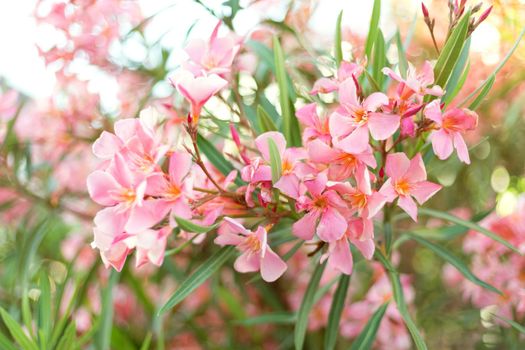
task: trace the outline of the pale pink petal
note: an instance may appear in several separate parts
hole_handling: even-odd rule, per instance
[[[390,102],[389,101],[388,97],[384,94],[379,92],[377,92],[370,94],[363,102],[363,106],[366,111],[375,111],[381,107],[381,106],[386,105]]]
[[[348,239],[344,238],[330,244],[330,248],[328,260],[328,264],[334,268],[338,270],[344,274],[351,275],[353,268],[353,261],[349,243],[348,244]]]
[[[88,176],[87,181],[87,186],[88,192],[91,198],[97,203],[101,205],[108,206],[116,205],[117,201],[112,197],[112,191],[117,191],[123,189],[112,176],[106,172],[100,170],[96,170]]]
[[[306,240],[310,240],[314,236],[315,230],[320,214],[319,210],[314,210],[303,216],[303,217],[293,224],[292,229],[292,233],[296,236],[300,238]]]
[[[175,184],[180,186],[184,178],[188,173],[192,165],[192,158],[190,154],[181,152],[175,152],[170,156],[169,167],[169,174],[171,182]]]
[[[353,78],[349,77],[349,78],[342,82],[339,87],[338,94],[339,98],[339,102],[344,105],[358,106],[359,102],[357,98],[357,90]]]
[[[419,204],[423,204],[425,202],[442,188],[442,186],[428,181],[422,181],[411,185],[412,187],[410,194],[416,199]]]
[[[308,157],[310,161],[317,163],[329,163],[335,160],[339,156],[340,152],[332,148],[328,145],[319,139],[316,139],[310,142],[309,142],[307,147],[308,151]]]
[[[123,233],[125,225],[128,219],[129,215],[128,211],[124,211],[120,205],[117,206],[105,208],[101,210],[95,215],[94,220],[95,227],[101,232],[108,235],[112,237],[111,243],[120,235]],[[95,241],[95,245],[103,250],[105,246],[106,248],[108,242],[99,242]]]
[[[441,130],[433,131],[430,136],[431,141],[433,150],[436,155],[439,159],[444,160],[448,158],[452,154],[453,150],[453,136],[449,134],[442,129]]]
[[[118,137],[113,134],[106,131],[103,131],[97,140],[93,144],[92,148],[93,154],[99,158],[104,159],[109,159],[123,147],[123,143]]]
[[[398,200],[398,206],[402,208],[405,212],[409,214],[409,215],[413,220],[417,222],[417,206],[413,199],[409,196],[400,196]]]
[[[332,79],[323,77],[319,79],[315,82],[310,94],[315,95],[320,93],[324,93],[323,94],[332,92],[338,89],[338,84]]]
[[[427,176],[425,166],[422,157],[420,153],[418,153],[411,159],[409,168],[406,174],[406,179],[410,181],[411,182],[417,182],[421,181],[426,180]]]
[[[296,175],[292,174],[287,175],[283,175],[274,185],[274,187],[280,190],[284,194],[296,199],[299,197],[300,182]]]
[[[317,107],[316,103],[311,103],[302,107],[296,111],[296,116],[299,121],[306,126],[315,127],[316,123],[316,119],[318,119],[317,113],[316,109]]]
[[[461,161],[467,164],[470,164],[470,159],[468,149],[463,138],[461,134],[457,132],[456,131],[453,135],[453,139],[454,147],[456,148],[458,157]]]
[[[327,180],[327,176],[325,172],[320,172],[314,179],[310,180],[304,181],[304,183],[308,191],[315,197],[319,197],[326,187]]]
[[[383,195],[385,197],[386,201],[390,203],[391,202],[397,197],[397,193],[393,187],[391,179],[387,179],[379,191],[379,193]]]
[[[373,217],[382,209],[386,202],[387,198],[386,196],[379,192],[374,192],[372,195],[368,196],[367,204],[368,214],[367,218],[371,219]]]
[[[234,264],[235,270],[241,273],[254,272],[260,270],[260,258],[259,254],[252,253],[251,251],[246,251],[237,258]]]
[[[424,111],[424,113],[425,117],[435,122],[439,126],[441,126],[443,119],[442,113],[440,105],[440,100],[434,100],[427,105]]]
[[[326,242],[331,242],[340,239],[347,229],[347,223],[343,216],[335,209],[328,207],[323,212],[316,232],[320,239]]]
[[[137,132],[137,127],[139,123],[139,120],[134,118],[128,118],[126,119],[122,119],[115,122],[114,127],[115,133],[117,137],[125,143],[126,143],[132,138],[136,136]]]
[[[219,228],[219,233],[229,232],[234,234],[238,234],[249,235],[251,232],[248,230],[238,221],[229,217],[225,217],[223,221],[223,223]]]
[[[270,160],[270,153],[269,148],[268,139],[272,139],[277,147],[280,156],[283,154],[286,148],[286,141],[284,137],[281,133],[272,131],[262,134],[255,139],[255,143],[257,148],[261,154],[264,160],[266,160],[269,164]]]
[[[382,73],[389,76],[390,78],[399,82],[403,82],[405,80],[391,69],[386,67],[382,69]]]
[[[167,202],[168,206],[171,210],[171,214],[178,217],[185,219],[189,219],[192,217],[192,213],[191,209],[189,205],[185,199],[181,197],[180,197],[175,201],[169,201]]]
[[[396,115],[380,113],[370,113],[370,116],[368,120],[368,127],[372,136],[376,140],[384,140],[393,135],[400,126],[400,116]]]
[[[352,241],[352,245],[353,243],[361,253],[367,260],[371,260],[374,254],[375,248],[374,240],[372,239],[368,239],[364,240],[358,240]]]
[[[343,115],[347,112],[341,111],[341,114],[337,111],[329,115],[329,127],[330,135],[335,139],[334,142],[347,136],[355,129],[354,123],[353,125],[352,120],[348,115]]]
[[[224,233],[219,233],[215,239],[214,238],[214,243],[221,246],[230,245],[237,246],[243,242],[244,238],[237,234],[236,234],[229,232],[222,232]]]
[[[357,154],[366,151],[369,145],[369,138],[368,127],[365,123],[365,125],[361,125],[356,128],[347,136],[340,140],[334,140],[334,144],[339,148],[343,150],[348,153]]]
[[[166,208],[162,200],[147,200],[142,203],[142,206],[135,206],[130,209],[130,216],[125,226],[125,231],[129,233],[140,233],[140,232],[150,228],[162,220],[167,214],[169,208]]]
[[[267,282],[272,282],[276,280],[286,271],[287,267],[286,263],[268,246],[264,255],[261,259],[260,265],[260,269],[261,275],[263,280]]]
[[[385,171],[388,176],[395,180],[402,178],[406,173],[410,166],[410,161],[405,153],[400,152],[394,153],[388,155],[386,160]]]

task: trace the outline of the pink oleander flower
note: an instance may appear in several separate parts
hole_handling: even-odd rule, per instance
[[[452,108],[443,113],[440,104],[440,100],[434,100],[426,107],[424,113],[426,118],[430,119],[436,123],[437,128],[431,132],[430,137],[434,153],[442,160],[446,159],[452,154],[454,147],[457,151],[458,159],[467,164],[471,164],[467,146],[463,138],[462,133],[475,129],[478,121],[478,117],[476,113],[467,109]]]
[[[352,218],[348,223],[348,228],[344,235],[339,239],[335,241],[329,242],[328,250],[321,258],[321,262],[327,259],[327,264],[342,273],[350,275],[353,269],[353,259],[350,247],[350,243],[356,246],[366,259],[372,259],[375,249],[375,244],[373,238],[362,238],[362,233],[364,230],[364,220],[357,218]]]
[[[330,117],[329,125],[334,145],[349,153],[360,153],[366,151],[369,145],[369,132],[375,140],[384,140],[393,135],[400,125],[400,116],[392,114],[377,112],[382,106],[387,105],[389,101],[387,96],[382,93],[377,92],[372,94],[362,101],[358,98],[356,84],[353,79],[348,79],[339,86],[339,101],[341,105]]]
[[[242,180],[248,183],[245,190],[245,200],[248,206],[251,207],[255,206],[252,196],[258,186],[261,190],[259,196],[262,203],[267,203],[271,202],[272,196],[271,192],[272,182],[271,167],[263,162],[265,161],[258,157],[251,160],[251,163],[242,168],[241,175]]]
[[[147,179],[141,174],[132,171],[122,156],[117,153],[106,171],[97,170],[89,175],[87,179],[87,185],[88,191],[92,199],[97,203],[104,206],[110,207],[112,215],[105,216],[106,219],[125,223],[123,229],[128,233],[138,233],[151,227],[157,223],[165,216],[164,203],[158,199],[144,199],[147,188]]]
[[[363,173],[362,170],[368,166],[376,169],[377,163],[370,146],[363,152],[355,154],[348,153],[335,147],[331,147],[319,139],[315,139],[307,145],[308,155],[308,160],[313,163],[323,164],[327,167],[329,180],[338,181],[342,181],[347,179],[352,176],[358,176]]]
[[[411,64],[407,72],[407,78],[404,79],[390,68],[383,68],[382,72],[387,75],[392,79],[400,83],[397,88],[397,94],[401,100],[406,100],[415,95],[418,102],[421,103],[423,98],[425,95],[442,96],[443,92],[442,88],[436,85],[433,85],[434,81],[434,73],[430,62],[426,61],[425,62],[419,74]]]
[[[286,149],[286,141],[283,135],[278,132],[266,132],[256,138],[255,143],[265,162],[270,165],[270,154],[268,142],[269,139],[273,140],[279,153],[281,160],[281,176],[278,181],[273,185],[283,193],[293,198],[298,198],[300,194],[300,181],[297,175],[300,171],[301,164],[300,160],[306,158],[306,154],[302,148],[292,148]]]
[[[220,20],[215,27],[209,39],[208,40],[198,39],[191,40],[185,48],[185,52],[189,55],[189,60],[183,63],[183,68],[192,72],[196,76],[201,76],[204,74],[216,74],[223,77],[230,72],[233,61],[240,48],[238,41],[233,34],[223,37],[218,37],[218,32],[222,23]]]
[[[329,144],[331,141],[331,137],[329,127],[329,118],[319,116],[317,112],[317,108],[315,103],[311,103],[302,107],[296,111],[296,116],[298,119],[305,127],[303,131],[302,136],[303,145],[307,145],[311,141],[318,139],[325,143]]]
[[[338,192],[342,199],[348,203],[351,209],[351,213],[356,213],[362,222],[362,231],[357,234],[357,237],[362,240],[368,240],[374,238],[374,227],[372,219],[382,208],[386,202],[387,198],[382,193],[372,190],[369,171],[364,167],[356,178],[357,186],[353,187],[349,182],[333,184],[332,188]]]
[[[118,153],[124,158],[127,164],[132,170],[147,174],[159,169],[158,163],[168,150],[167,146],[159,144],[156,139],[154,131],[148,124],[148,121],[144,118],[131,118],[117,121],[114,126],[115,134],[103,131],[99,138],[93,143],[93,152],[98,158],[109,161]]]
[[[192,158],[190,154],[179,152],[173,152],[169,160],[168,174],[160,173],[155,173],[147,178],[147,188],[145,193],[158,199],[159,200],[158,207],[164,215],[169,212],[170,226],[175,227],[174,216],[182,217],[187,219],[191,218],[192,214],[188,199],[192,195],[193,183],[191,176],[189,176],[192,164]]]
[[[355,77],[359,77],[363,70],[362,66],[357,64],[343,61],[338,69],[336,77],[330,78],[323,77],[317,80],[314,84],[313,88],[310,92],[310,94],[315,95],[322,93],[329,93],[335,91],[339,89],[340,84],[349,78]]]
[[[388,202],[392,202],[398,197],[397,204],[415,221],[417,221],[417,206],[412,197],[415,198],[420,205],[425,202],[442,188],[440,185],[427,181],[427,176],[423,160],[419,152],[411,161],[404,153],[394,153],[388,155],[386,160],[385,171],[388,178],[380,189],[380,193],[386,196]]]
[[[178,71],[178,74],[170,80],[177,89],[191,104],[191,110],[190,115],[192,124],[197,125],[201,112],[203,106],[213,95],[217,94],[220,90],[226,86],[228,82],[216,74],[197,76],[186,70]]]
[[[242,273],[260,271],[262,278],[267,282],[272,282],[276,280],[286,271],[287,267],[286,263],[271,249],[267,242],[267,233],[265,228],[259,226],[255,232],[248,230],[237,221],[233,219],[226,217],[219,229],[218,235],[213,242],[221,246],[230,245],[236,246],[242,253],[236,260],[234,266],[235,270]]]
[[[329,242],[340,239],[346,231],[348,226],[344,216],[340,211],[346,209],[346,204],[336,191],[327,186],[327,174],[323,172],[316,175],[313,179],[303,181],[308,191],[309,196],[304,195],[299,198],[297,202],[298,209],[306,211],[306,214],[292,225],[292,233],[298,237],[306,240],[311,240],[315,232],[322,241]]]

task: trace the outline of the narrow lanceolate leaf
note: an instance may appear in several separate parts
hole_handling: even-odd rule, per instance
[[[4,350],[17,350],[16,346],[2,333],[0,331],[0,348]]]
[[[437,218],[451,222],[471,229],[476,231],[502,244],[508,248],[519,254],[521,254],[518,248],[517,248],[507,241],[498,235],[483,227],[473,222],[463,220],[457,217],[444,212],[439,211],[426,208],[419,208],[419,212],[420,214]]]
[[[493,76],[496,76],[510,58],[513,54],[517,48],[521,40],[525,34],[525,26],[520,33],[513,46],[504,58],[495,69],[484,82],[463,100],[459,105],[462,106],[467,102],[488,84],[490,80]]]
[[[278,129],[269,115],[263,107],[259,105],[257,108],[257,118],[259,127],[262,131],[263,132],[273,131],[277,131]]]
[[[306,290],[300,307],[297,314],[297,319],[294,332],[294,337],[295,349],[299,350],[303,348],[306,333],[308,322],[310,312],[314,304],[314,298],[321,278],[326,265],[326,261],[322,264],[317,264]]]
[[[11,316],[4,308],[0,308],[0,314],[3,321],[6,327],[9,331],[14,340],[25,350],[38,350],[38,346],[27,336],[22,328]]]
[[[227,246],[220,249],[201,265],[196,271],[183,281],[177,290],[163,306],[159,311],[159,315],[164,313],[175,306],[182,301],[192,292],[201,285],[223,265],[228,259],[234,255],[235,251],[235,246]]]
[[[439,56],[434,69],[435,80],[435,84],[444,88],[458,60],[466,40],[468,32],[468,26],[470,18],[470,12],[467,12],[460,21],[446,42]]]
[[[76,347],[75,346],[76,326],[76,325],[74,321],[72,321],[67,327],[64,332],[57,345],[56,350],[69,350]]]
[[[445,104],[449,104],[453,99],[459,91],[456,88],[462,77],[466,67],[468,61],[471,38],[468,38],[463,47],[458,60],[455,66],[447,83],[445,90],[445,94],[442,99]]]
[[[273,140],[274,139],[268,138],[268,148],[270,157],[270,161],[272,177],[272,181],[274,184],[280,179],[281,175],[281,166],[282,166],[279,152],[277,146]]]
[[[101,300],[102,308],[100,316],[100,326],[97,332],[96,339],[96,348],[99,350],[109,350],[110,348],[111,337],[113,326],[113,290],[118,281],[119,277],[120,277],[119,273],[112,269],[110,276],[109,281],[106,287],[102,290],[101,295]]]
[[[343,11],[341,10],[338,16],[336,23],[336,27],[334,41],[334,54],[337,67],[339,67],[343,59],[342,44],[342,33],[341,29]]]
[[[235,321],[235,323],[246,326],[250,326],[264,324],[293,324],[296,319],[296,314],[288,312],[274,312],[276,313],[271,313],[253,317]]]
[[[389,276],[395,301],[398,309],[410,333],[415,345],[418,350],[427,350],[427,347],[415,323],[411,317],[407,307],[401,283],[399,278],[399,274],[392,264],[390,262],[383,254],[380,250],[376,250],[375,255],[376,257],[385,268]]]
[[[456,268],[464,277],[476,284],[486,289],[494,292],[502,295],[502,292],[496,288],[489,284],[481,280],[471,272],[465,264],[447,250],[417,235],[409,234],[410,238],[429,249]]]
[[[372,75],[380,88],[383,86],[383,81],[385,76],[382,72],[382,69],[386,66],[387,62],[386,54],[385,41],[381,30],[379,30],[376,36],[376,40],[374,45],[373,64],[373,68]]]
[[[180,228],[185,231],[189,232],[198,233],[206,233],[211,231],[215,229],[218,225],[219,224],[215,224],[210,226],[199,225],[192,222],[188,220],[178,217],[175,216],[175,220],[179,228]]]
[[[376,310],[367,323],[359,335],[352,344],[351,349],[349,350],[366,350],[371,349],[381,322],[384,315],[388,306],[388,302],[382,305]]]
[[[483,85],[483,87],[479,94],[474,101],[470,104],[468,108],[471,110],[475,110],[481,103],[486,96],[490,91],[495,81],[495,75],[492,75]]]
[[[197,137],[197,144],[200,150],[206,157],[222,174],[227,175],[231,172],[234,168],[214,146],[212,143],[211,143],[204,137],[199,134]]]
[[[451,97],[444,100],[445,104],[449,104],[455,96],[457,96],[459,92],[463,87],[467,79],[470,69],[470,61],[468,61],[466,66],[459,80],[455,86],[453,87],[453,91],[450,96]]]
[[[518,323],[510,319],[494,314],[492,314],[493,316],[494,317],[503,321],[507,323],[519,332],[525,335],[525,326],[521,325]]]
[[[273,41],[275,72],[277,83],[279,87],[279,99],[281,108],[281,112],[283,120],[282,127],[283,125],[283,132],[288,144],[291,146],[300,146],[301,141],[300,134],[296,117],[292,112],[289,90],[289,86],[287,82],[287,76],[284,59],[284,54],[278,38],[274,36]]]
[[[350,275],[342,274],[339,279],[339,283],[333,298],[331,306],[329,315],[328,322],[325,334],[324,349],[334,349],[336,344],[340,328],[339,325],[340,320],[347,296],[348,289],[350,281]]]
[[[399,30],[396,33],[395,38],[398,54],[398,69],[401,75],[401,77],[405,79],[407,75],[408,67],[408,61],[406,55],[405,49],[402,42],[401,36]]]
[[[38,321],[39,327],[42,333],[42,336],[40,340],[41,347],[45,347],[50,338],[52,320],[51,319],[51,290],[50,286],[49,279],[46,273],[42,272],[40,276],[40,287],[39,308]]]
[[[381,8],[381,0],[374,0],[371,19],[367,38],[365,46],[365,53],[368,59],[370,59],[372,53],[372,49],[379,31],[379,24]]]

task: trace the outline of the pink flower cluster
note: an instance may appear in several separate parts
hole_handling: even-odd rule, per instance
[[[509,319],[514,319],[516,315],[520,319],[525,316],[525,260],[524,256],[510,250],[502,245],[475,231],[470,231],[463,243],[464,251],[472,255],[471,270],[476,276],[500,290],[504,294],[500,295],[485,289],[467,280],[453,268],[447,264],[444,269],[444,278],[446,282],[454,286],[459,285],[465,299],[471,301],[478,309],[494,305],[498,310],[494,313]],[[521,254],[525,254],[525,197],[521,196],[514,212],[506,216],[500,216],[493,214],[482,221],[481,225],[505,239],[519,249]]]

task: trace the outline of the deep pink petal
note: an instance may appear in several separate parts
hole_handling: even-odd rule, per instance
[[[274,187],[280,190],[284,194],[296,199],[299,197],[300,193],[300,184],[299,180],[295,174],[290,174],[284,175],[274,184]]]
[[[334,149],[319,139],[316,139],[308,143],[308,157],[310,161],[317,163],[329,163],[335,160],[341,153],[341,152]]]

